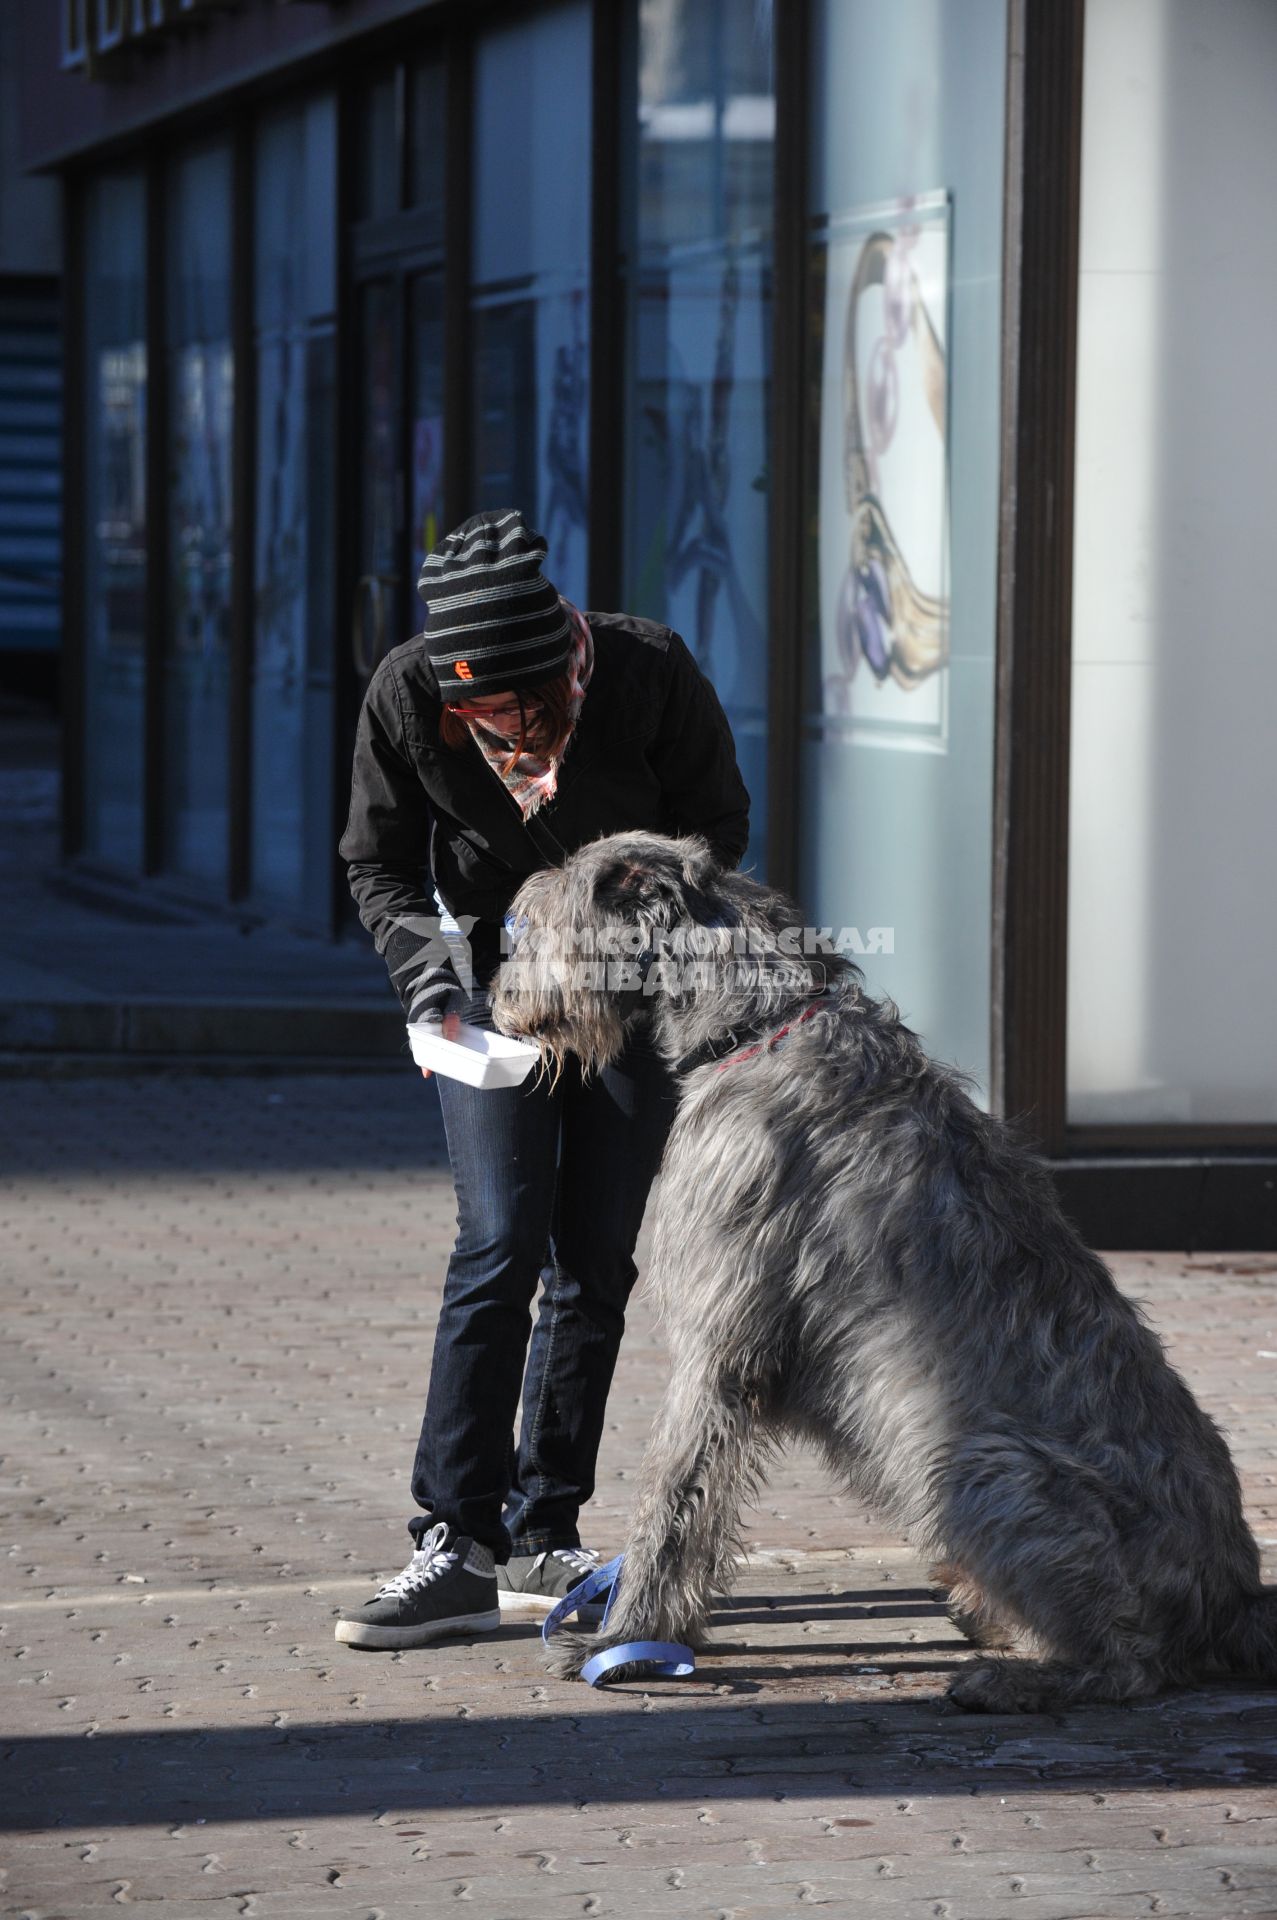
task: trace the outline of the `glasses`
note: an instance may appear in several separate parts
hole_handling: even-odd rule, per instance
[[[518,703],[507,703],[482,708],[456,703],[451,706],[451,711],[464,719],[485,723],[499,722],[520,723],[524,711],[530,720],[535,718],[540,709],[540,703],[526,695],[522,711]]]

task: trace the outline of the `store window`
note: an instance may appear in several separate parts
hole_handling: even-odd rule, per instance
[[[146,191],[141,171],[95,178],[87,190],[85,212],[85,387],[86,409],[85,685],[84,771],[86,851],[112,865],[137,873],[143,864],[145,615],[147,545],[146,452],[147,353],[145,341]]]
[[[1272,605],[1273,446],[1277,441],[1277,387],[1272,376],[1272,311],[1277,292],[1277,117],[1277,9],[1239,4],[1186,8],[1164,0],[1111,0],[1087,7],[1084,50],[1072,671],[1066,1116],[1074,1125],[1270,1124],[1277,1120],[1272,1001],[1277,895],[1272,881],[1277,762],[1272,743],[1277,684]]]
[[[406,138],[406,182],[408,206],[423,216],[430,244],[443,245],[445,212],[444,191],[445,174],[446,76],[442,61],[436,59],[417,63],[406,70],[405,82],[408,107]]]
[[[839,931],[876,991],[889,993],[932,1051],[988,1083],[991,879],[1006,0],[816,0],[812,12],[810,382],[806,523],[811,528],[804,627],[799,814],[799,896],[812,920]]]
[[[355,213],[358,220],[377,220],[393,216],[401,209],[402,171],[400,138],[402,89],[400,69],[388,67],[365,78],[358,94],[356,113],[355,164]]]
[[[591,130],[591,8],[581,0],[484,35],[476,48],[473,153],[474,181],[473,282],[474,454],[473,493],[475,509],[516,505],[548,540],[547,577],[579,606],[586,603],[588,548],[587,496]]]
[[[445,72],[441,62],[422,62],[406,71],[409,110],[406,175],[409,206],[424,220],[429,261],[410,274],[408,285],[408,363],[406,374],[412,440],[409,455],[411,486],[410,602],[416,623],[425,619],[415,588],[425,557],[446,533],[444,493],[444,273],[443,268],[446,96]]]
[[[623,260],[628,354],[625,448],[625,604],[678,630],[718,692],[731,722],[752,804],[752,833],[744,865],[765,870],[768,484],[774,104],[771,8],[749,0],[646,0],[630,9],[630,114],[623,133]]]
[[[413,273],[409,286],[409,359],[408,376],[412,438],[411,456],[412,546],[410,579],[413,585],[420,579],[425,557],[445,535],[443,484],[444,406],[444,309],[442,269]]]
[[[228,863],[228,730],[231,591],[233,356],[231,340],[231,159],[229,147],[221,144],[187,152],[175,161],[167,185],[167,369],[169,417],[168,582],[163,677],[164,747],[163,851],[165,868],[173,875],[225,888]]]
[[[356,92],[354,130],[355,184],[354,205],[356,221],[374,223],[393,219],[406,210],[419,216],[413,235],[418,243],[441,247],[444,235],[443,181],[446,114],[446,74],[442,59],[434,58],[389,64],[364,76]]]
[[[365,189],[357,203],[364,208],[352,234],[356,438],[359,457],[349,483],[355,542],[355,600],[338,636],[362,685],[385,652],[420,628],[425,613],[416,589],[424,558],[446,532],[444,493],[444,241],[447,80],[443,61],[432,55],[367,76],[356,99],[356,151],[364,153]]]
[[[251,888],[254,896],[323,920],[329,911],[333,727],[336,349],[335,102],[328,96],[265,119],[258,129],[255,160],[256,498],[252,696]]]

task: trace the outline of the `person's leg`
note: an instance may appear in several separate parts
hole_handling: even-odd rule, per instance
[[[554,1194],[561,1094],[539,1078],[512,1089],[479,1090],[441,1076],[437,1080],[457,1200],[458,1236],[449,1261],[433,1353],[426,1406],[411,1481],[412,1496],[423,1511],[407,1523],[417,1541],[439,1519],[490,1548],[501,1563],[510,1553],[510,1540],[501,1519],[513,1464],[513,1430],[531,1327],[530,1305],[546,1256]]]
[[[578,1070],[565,1076],[560,1162],[551,1251],[524,1381],[522,1426],[506,1521],[516,1556],[578,1544],[578,1510],[593,1493],[595,1465],[628,1298],[638,1274],[633,1255],[650,1186],[657,1172],[677,1103],[677,1086],[667,1066],[637,1039],[615,1064],[583,1084]]]

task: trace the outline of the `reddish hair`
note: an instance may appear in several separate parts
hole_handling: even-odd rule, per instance
[[[521,723],[518,737],[509,760],[501,770],[504,775],[512,771],[525,748],[530,724],[541,722],[551,744],[542,750],[547,759],[553,759],[563,750],[571,730],[568,710],[571,692],[569,674],[564,672],[526,692],[514,690],[521,709]],[[471,738],[469,724],[445,704],[440,715],[440,737],[444,745],[453,750],[462,750]]]

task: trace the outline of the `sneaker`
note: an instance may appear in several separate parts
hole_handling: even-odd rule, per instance
[[[439,1522],[423,1538],[404,1571],[382,1586],[365,1606],[340,1611],[335,1631],[337,1641],[357,1647],[384,1650],[424,1645],[449,1634],[468,1634],[495,1630],[501,1621],[493,1556],[489,1549],[452,1531],[446,1522]]]
[[[598,1565],[601,1556],[597,1551],[579,1548],[560,1548],[512,1558],[496,1570],[500,1612],[509,1615],[547,1615],[562,1598]]]

